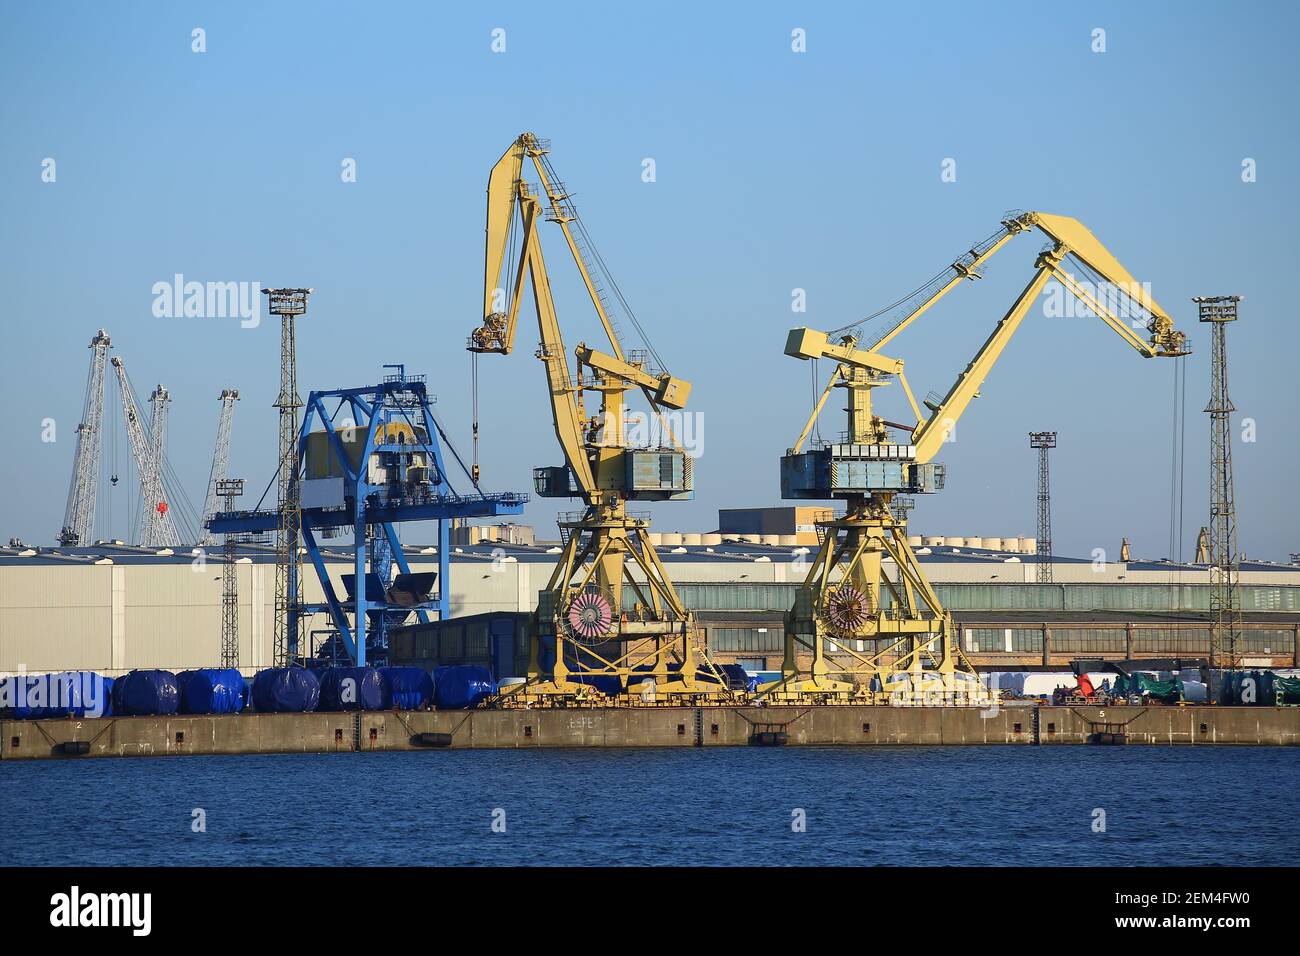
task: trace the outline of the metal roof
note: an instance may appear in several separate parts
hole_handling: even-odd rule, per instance
[[[89,565],[107,563],[122,565],[191,563],[198,552],[197,547],[181,545],[168,549],[156,549],[118,543],[101,543],[82,547],[40,546],[0,547],[0,566],[15,564],[58,564]],[[804,558],[816,550],[811,546],[796,547],[729,542],[717,545],[658,546],[657,553],[664,563],[712,561],[727,562],[764,560],[787,563]],[[451,547],[452,561],[498,560],[502,554],[524,563],[553,563],[559,548],[558,542],[542,542],[532,545],[491,542]],[[921,563],[983,565],[1037,563],[1036,554],[941,546],[913,549]],[[1207,566],[1163,561],[1128,561],[1125,566],[1130,571],[1170,572],[1174,571],[1203,572]],[[240,543],[236,549],[239,558],[256,563],[275,563],[274,545]],[[1288,572],[1300,575],[1300,566],[1270,562],[1242,562],[1239,570],[1255,572]],[[353,549],[350,544],[335,546],[322,542],[322,557],[328,562],[353,562]],[[434,545],[406,544],[403,549],[410,560],[432,559],[437,553]],[[1092,559],[1057,555],[1051,560],[1058,565],[1090,564]],[[220,544],[205,549],[207,560],[220,561],[224,550]]]

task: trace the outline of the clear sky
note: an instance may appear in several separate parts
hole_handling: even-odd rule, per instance
[[[691,381],[704,430],[695,502],[654,507],[656,528],[712,530],[718,508],[778,505],[778,458],[796,437],[811,406],[809,367],[781,354],[788,327],[838,328],[918,287],[1016,208],[1069,214],[1086,222],[1188,332],[1184,556],[1207,517],[1209,349],[1191,295],[1242,293],[1242,321],[1230,331],[1232,396],[1257,440],[1234,442],[1241,548],[1251,557],[1282,559],[1299,548],[1293,243],[1299,215],[1295,5],[1282,3],[930,4],[563,4],[7,2],[0,6],[0,284],[3,296],[0,536],[51,545],[61,525],[92,334],[105,326],[141,391],[161,380],[173,393],[169,457],[195,503],[202,503],[222,386],[239,387],[230,472],[260,491],[274,471],[279,340],[272,320],[154,317],[154,283],[173,279],[315,287],[298,348],[302,390],[368,384],[392,361],[428,374],[444,424],[467,452],[471,398],[465,338],[480,318],[484,188],[489,167],[521,130],[544,136],[602,254],[672,372]],[[917,502],[915,532],[961,535],[1034,534],[1036,466],[1027,431],[1058,430],[1052,470],[1057,551],[1081,555],[1130,537],[1137,557],[1169,554],[1173,362],[1143,360],[1094,318],[1049,318],[1033,312],[944,450],[948,490]],[[533,465],[561,463],[545,407],[534,320],[527,313],[515,355],[480,360],[484,486],[528,491]],[[1041,236],[1013,242],[976,286],[964,288],[892,344],[917,392],[946,391],[1029,276]],[[598,332],[551,225],[545,237],[568,343],[597,342]],[[100,508],[99,533],[126,537],[127,487]],[[555,501],[532,503],[525,518],[553,537]],[[792,289],[806,290],[807,312],[792,313]],[[806,30],[806,53],[792,51],[792,30]],[[44,419],[56,421],[57,441],[42,441]],[[193,29],[205,30],[206,52],[193,52]],[[343,182],[344,160],[356,160],[356,182]],[[844,428],[835,410],[822,431]]]

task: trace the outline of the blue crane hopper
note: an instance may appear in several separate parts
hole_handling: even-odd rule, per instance
[[[290,573],[290,659],[295,663],[385,665],[388,629],[415,616],[423,623],[449,616],[449,519],[516,515],[522,513],[528,494],[482,492],[433,414],[424,375],[407,375],[403,365],[391,365],[396,371],[378,384],[355,388],[310,392],[299,436],[297,473],[303,542],[324,596],[323,603],[303,603],[296,573]],[[416,521],[438,521],[437,571],[412,572],[396,533],[398,524]],[[339,596],[327,570],[317,537],[332,537],[346,529],[355,541],[352,574],[344,576],[345,595]],[[206,524],[213,533],[251,533],[276,531],[281,517],[275,509],[217,513]],[[328,613],[332,631],[319,648],[294,646],[302,614]],[[445,451],[461,473],[452,478]]]

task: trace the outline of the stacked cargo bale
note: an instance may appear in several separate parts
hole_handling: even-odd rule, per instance
[[[176,675],[170,671],[146,669],[131,671],[114,682],[112,690],[112,703],[114,716],[166,716],[178,713],[180,704],[180,691]]]
[[[498,687],[487,667],[479,665],[452,665],[438,667],[433,670],[434,700],[438,709],[470,709],[498,692]]]
[[[376,669],[368,667],[332,667],[322,670],[319,675],[320,691],[318,710],[334,712],[347,711],[376,711],[389,709],[390,695],[381,674]]]
[[[316,710],[320,697],[320,682],[313,672],[300,668],[270,668],[258,672],[254,679],[252,690],[252,701],[256,711],[268,713],[302,713]]]
[[[239,713],[247,706],[249,699],[249,689],[247,683],[238,670],[232,669],[197,669],[178,673],[177,680],[181,693],[180,712],[186,714],[218,714]]]
[[[1270,670],[1230,671],[1222,676],[1220,703],[1238,706],[1284,706],[1300,704],[1300,678],[1278,674]]]
[[[112,715],[111,692],[114,680],[90,671],[69,671],[49,674],[19,675],[0,679],[0,716],[11,719],[93,718]]]
[[[379,672],[387,690],[388,696],[392,707],[399,710],[423,710],[432,706],[434,699],[434,685],[432,675],[422,668],[409,666],[391,666],[380,668]]]

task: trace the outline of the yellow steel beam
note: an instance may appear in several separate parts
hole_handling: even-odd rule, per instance
[[[959,377],[939,406],[913,435],[917,461],[921,463],[930,461],[940,448],[946,431],[963,413],[1026,316],[1046,283],[1051,277],[1051,270],[1042,260],[1052,254],[1045,253],[1034,276],[980,349],[976,356]]]
[[[523,137],[517,138],[493,167],[489,176],[486,231],[484,298],[484,318],[501,310],[495,308],[497,296],[505,291],[501,285],[501,275],[505,260],[507,242],[518,196],[517,184],[520,180],[524,152]],[[508,353],[513,341],[506,344],[504,351]]]
[[[1114,284],[1154,316],[1172,320],[1149,293],[1097,238],[1089,229],[1075,218],[1037,212],[1031,214],[1034,218],[1034,225],[1054,241],[1067,247],[1068,251],[1107,281]]]
[[[525,209],[525,232],[526,256],[537,314],[542,347],[541,354],[546,370],[555,433],[579,486],[590,501],[599,494],[585,447],[581,413],[576,406],[573,387],[569,381],[567,358],[535,225],[537,205],[531,202]]]
[[[620,358],[600,352],[580,343],[574,352],[580,363],[609,375],[620,378],[653,392],[652,403],[674,409],[684,408],[690,395],[691,384],[666,373],[653,375],[643,369]]]
[[[981,277],[975,268],[997,252],[1013,237],[1026,228],[1020,220],[1009,220],[1003,224],[1006,231],[993,245],[981,253],[971,252],[972,260],[968,263],[964,263],[959,260],[953,264],[954,276],[937,291],[879,340],[872,348],[876,349],[882,348],[943,298],[954,288],[964,280],[973,280]]]
[[[566,194],[559,192],[549,178],[542,157],[546,151],[540,148],[537,138],[532,133],[526,133],[520,138],[527,143],[527,154],[531,158],[538,173],[542,188],[550,202],[555,221],[560,225],[573,258],[577,266],[588,294],[596,311],[616,357],[621,360],[625,355],[617,334],[596,288],[585,261],[569,226],[570,217],[566,215],[561,203],[568,198]]]
[[[827,334],[810,328],[795,328],[788,333],[785,354],[804,360],[826,357],[857,367],[873,369],[888,374],[896,374],[902,371],[904,362],[881,355],[874,351],[860,350],[853,346],[857,343],[849,336],[846,344],[829,343]]]
[[[797,440],[790,449],[790,454],[798,454],[815,424],[817,419],[837,382],[843,375],[843,366],[837,366],[836,371],[832,374]]]

